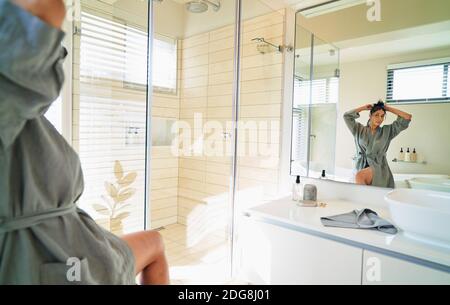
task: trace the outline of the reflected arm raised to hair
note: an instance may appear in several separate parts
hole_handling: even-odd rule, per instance
[[[396,114],[398,116],[399,116],[404,119],[410,121],[412,120],[412,115],[410,114],[395,108],[388,105],[385,105],[386,112],[387,111]]]

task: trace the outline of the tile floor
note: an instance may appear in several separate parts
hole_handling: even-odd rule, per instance
[[[230,251],[229,240],[225,230],[217,230],[209,232],[205,232],[205,230],[193,229],[181,224],[175,224],[166,226],[159,231],[163,237],[165,243],[166,253],[170,268],[171,284],[247,284],[231,278],[228,273],[229,267],[229,260]]]

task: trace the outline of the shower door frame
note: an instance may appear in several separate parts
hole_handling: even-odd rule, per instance
[[[242,0],[235,0],[234,48],[234,63],[233,80],[232,121],[233,125],[232,138],[232,154],[230,180],[229,198],[230,220],[229,235],[231,238],[229,242],[230,256],[230,271],[229,269],[230,278],[237,274],[237,264],[235,263],[237,259],[235,228],[237,217],[235,207],[237,184],[237,169],[238,135],[239,107],[240,103],[240,75],[241,63],[242,31]],[[147,115],[146,130],[146,144],[145,191],[145,206],[144,229],[147,230],[151,228],[151,177],[152,167],[151,169],[152,137],[151,127],[152,119],[153,92],[152,73],[153,50],[154,28],[154,3],[161,0],[149,0],[148,11],[148,41],[147,80],[148,84],[147,88],[146,117]]]

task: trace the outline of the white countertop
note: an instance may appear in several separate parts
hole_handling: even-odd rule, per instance
[[[385,219],[391,222],[389,210],[385,207],[380,206],[374,207],[346,201],[334,200],[318,201],[328,204],[323,208],[311,208],[299,207],[290,197],[273,201],[251,208],[246,211],[250,217],[261,217],[275,222],[281,225],[286,224],[296,227],[301,231],[310,231],[319,235],[327,237],[334,240],[341,241],[368,247],[368,249],[379,249],[391,254],[398,254],[402,256],[406,256],[433,263],[450,267],[450,249],[426,244],[405,237],[401,231],[396,235],[392,235],[373,230],[366,230],[326,227],[322,225],[320,218],[323,217],[347,213],[357,209],[369,208]]]

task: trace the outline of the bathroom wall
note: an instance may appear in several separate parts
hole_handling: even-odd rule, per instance
[[[352,168],[352,162],[351,158],[354,154],[354,141],[342,118],[344,112],[368,103],[374,103],[380,98],[384,99],[386,95],[387,78],[387,66],[391,64],[437,58],[450,57],[450,48],[433,51],[416,53],[385,58],[376,58],[369,60],[354,62],[347,62],[342,58],[340,86],[340,98],[338,108],[337,143],[336,166]],[[393,140],[387,155],[389,162],[397,157],[401,147],[417,148],[419,156],[419,161],[426,161],[427,165],[419,164],[399,164],[390,162],[391,169],[396,173],[435,174],[450,174],[450,164],[447,159],[450,154],[450,143],[448,139],[450,135],[450,103],[434,104],[399,105],[398,108],[413,114],[413,119],[410,128]],[[395,115],[388,113],[386,124],[390,124],[396,119]],[[366,124],[368,119],[367,113],[362,113],[360,120],[361,124]]]

